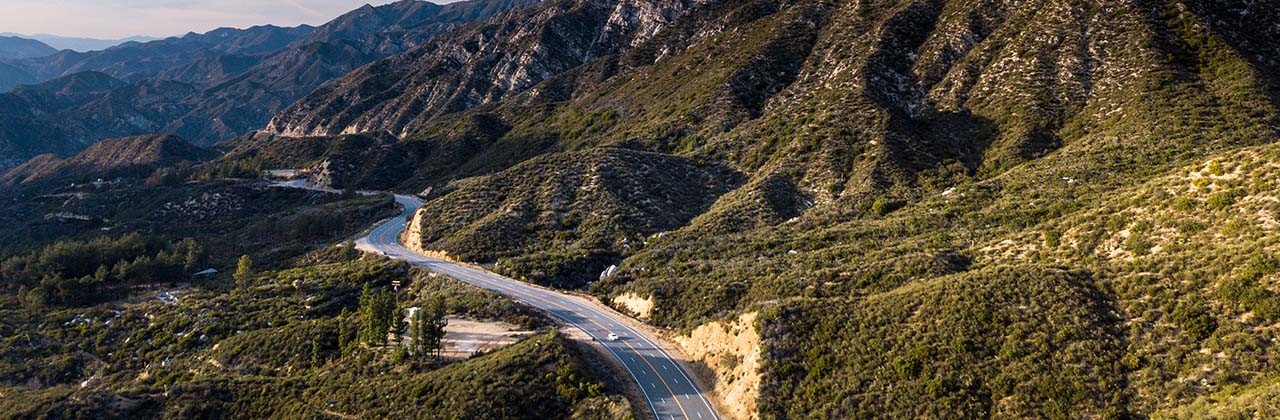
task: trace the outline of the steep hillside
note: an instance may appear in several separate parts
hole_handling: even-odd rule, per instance
[[[507,94],[523,91],[549,77],[644,41],[692,6],[683,1],[644,2],[597,0],[559,0],[540,4],[527,12],[506,14],[477,26],[450,33],[410,52],[374,63],[321,88],[276,116],[267,127],[267,132],[292,136],[331,135],[385,130],[401,138],[411,130],[410,125],[417,119],[444,113],[461,111],[503,99]]]
[[[502,172],[451,184],[417,213],[404,241],[419,250],[439,250],[466,261],[497,262],[500,271],[540,283],[564,287],[580,287],[633,247],[639,247],[650,234],[675,229],[706,209],[719,195],[736,186],[737,175],[724,168],[670,156],[610,148],[585,152],[554,154],[532,159]]]
[[[50,155],[42,155],[1,175],[0,184],[12,185],[53,180],[75,180],[88,176],[99,178],[148,175],[156,168],[173,165],[182,162],[197,162],[211,159],[216,156],[215,152],[199,148],[175,136],[167,135],[147,135],[133,137],[102,140],[75,156],[65,159],[59,159]]]
[[[201,34],[189,33],[183,36],[148,42],[129,42],[103,50],[82,53],[70,50],[65,50],[49,56],[21,61],[31,72],[44,79],[49,79],[86,71],[102,72],[123,80],[136,81],[154,77],[158,74],[188,65],[193,62],[224,55],[239,56],[252,56],[272,52],[311,32],[315,28],[308,26],[285,28],[269,25],[264,25],[244,29],[222,28]]]
[[[35,83],[38,80],[30,72],[14,64],[0,61],[0,92],[5,92],[18,85]]]
[[[317,28],[313,32],[240,72],[221,71],[213,72],[197,69],[195,73],[209,78],[198,82],[210,86],[181,101],[191,106],[190,111],[168,123],[164,130],[208,144],[263,127],[271,116],[324,83],[347,73],[369,62],[411,49],[440,33],[466,23],[482,20],[510,9],[533,3],[529,0],[476,0],[452,3],[441,6],[422,1],[404,0],[387,5],[357,9]]]
[[[165,121],[181,114],[185,107],[174,104],[194,92],[191,86],[175,82],[150,82],[130,84],[102,73],[84,72],[35,85],[19,87],[8,93],[0,94],[0,104],[7,112],[0,114],[0,168],[8,168],[37,154],[52,153],[67,156],[77,153],[102,138],[130,136],[163,131]]]
[[[689,4],[565,1],[545,3],[437,37],[424,47],[366,66],[314,92],[275,117],[246,156],[302,141],[272,136],[311,136],[310,143],[350,146],[317,148],[295,162],[313,165],[315,180],[345,187],[433,191],[412,224],[422,247],[481,262],[513,277],[548,283],[548,273],[570,273],[552,284],[573,287],[596,279],[606,259],[593,259],[583,231],[549,216],[588,208],[592,218],[630,220],[628,206],[608,206],[610,196],[573,196],[557,208],[554,191],[577,191],[583,186],[568,168],[550,162],[623,148],[656,160],[706,162],[725,187],[651,230],[606,223],[627,247],[594,247],[622,260],[618,274],[589,288],[606,302],[645,301],[653,324],[684,329],[757,311],[762,351],[759,414],[764,417],[856,417],[887,413],[901,417],[1104,417],[1208,410],[1198,399],[1246,388],[1266,392],[1275,379],[1267,349],[1274,309],[1270,282],[1278,265],[1270,259],[1270,156],[1280,132],[1275,9],[1261,2],[1169,0],[1143,2],[1056,0],[719,1]],[[614,171],[619,183],[651,186],[645,196],[676,196],[690,190],[634,171]],[[531,168],[541,168],[539,182],[512,181]]]

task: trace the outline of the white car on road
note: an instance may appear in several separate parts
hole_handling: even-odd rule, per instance
[[[611,333],[607,335],[607,340],[610,341],[615,341],[619,340],[620,337],[616,334],[615,333]]]

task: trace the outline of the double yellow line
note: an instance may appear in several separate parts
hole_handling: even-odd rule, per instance
[[[626,341],[621,342],[637,355],[654,373],[654,374],[667,390],[680,410],[684,418],[689,419],[687,412],[680,401],[678,396],[658,370],[639,350]],[[573,308],[566,307],[555,302],[547,300],[537,295],[536,288],[534,292],[526,292],[527,298],[531,300],[536,300],[547,306],[552,306],[566,311],[575,312]],[[583,318],[588,322],[596,327],[606,331],[611,330],[606,326],[598,323],[590,317],[584,314]],[[623,363],[624,368],[626,363],[618,354],[610,350],[619,361]],[[637,384],[643,392],[643,384],[639,382],[639,378],[634,378],[637,380]],[[482,279],[484,283],[492,283],[489,279]],[[608,345],[601,341],[601,345],[608,349]],[[599,342],[599,338],[587,333]],[[580,331],[586,332],[587,331],[579,326]],[[632,330],[633,333],[639,334],[639,332]],[[655,350],[658,345],[654,343]],[[654,412],[655,417],[659,414]],[[653,401],[649,400],[651,406]]]
[[[553,307],[572,312],[577,312],[572,308],[566,307],[555,302],[545,299],[537,295],[542,290],[527,285],[515,283],[509,286],[501,283],[496,280],[490,280],[479,274],[471,274],[469,268],[450,264],[457,269],[460,277],[469,277],[468,274],[479,278],[479,280],[474,278],[470,279],[473,283],[481,283],[490,285],[489,289],[499,291],[504,290],[508,290],[508,294],[513,295],[517,292],[524,292],[526,298],[530,300],[535,300],[540,302],[544,305]],[[684,418],[689,419],[686,409],[680,401],[678,396],[667,381],[653,364],[636,348],[626,341],[621,342],[637,355],[652,371],[659,381],[663,383],[664,387],[669,393],[684,417]],[[626,363],[618,353],[614,352],[606,343],[601,342],[599,338],[592,335],[580,326],[575,324],[581,330],[591,336],[617,358],[632,375],[654,411],[655,417],[659,416],[655,407],[653,407],[653,401],[649,397],[638,377],[626,367]],[[606,331],[611,331],[608,327],[597,322],[585,313],[599,313],[583,306],[582,309],[583,318],[589,323],[596,327]],[[391,235],[392,240],[385,242],[399,246],[400,248],[413,254],[418,253],[409,250],[399,243],[398,238],[399,234],[396,232]],[[623,326],[628,330],[653,345],[655,350],[663,353],[652,340],[642,337],[641,333],[630,328]],[[423,256],[427,258],[424,262],[429,263],[433,262],[434,258]],[[382,226],[386,226],[393,222],[400,217],[395,217],[390,221]],[[522,287],[529,290],[520,290]],[[677,371],[681,368],[677,365]],[[692,388],[693,384],[691,381],[690,385]],[[448,262],[439,261],[448,264]],[[494,283],[498,283],[495,287]],[[623,321],[615,321],[620,323]],[[561,318],[567,321],[568,319]]]

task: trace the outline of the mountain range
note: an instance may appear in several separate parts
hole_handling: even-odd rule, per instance
[[[117,39],[103,39],[80,37],[71,37],[48,34],[29,34],[7,33],[0,33],[0,36],[16,37],[39,41],[57,50],[70,50],[78,52],[86,52],[106,49],[115,46],[131,42],[137,42],[141,43],[159,40],[163,38],[144,36],[134,36]]]
[[[525,4],[526,0],[488,2],[470,1],[441,6],[421,1],[406,0],[386,5],[360,8],[318,27],[303,26],[292,28],[261,26],[241,30],[225,29],[144,43],[130,43],[86,54],[65,50],[45,57],[0,61],[0,77],[8,73],[10,82],[48,80],[0,95],[0,101],[13,104],[0,127],[0,164],[4,168],[41,153],[73,153],[102,138],[157,133],[177,134],[205,146],[264,126],[271,115],[321,84],[376,59],[408,49],[445,30]],[[93,88],[64,90],[63,86],[90,83]]]
[[[19,188],[25,179],[103,159],[42,155],[112,156],[108,149],[178,140],[159,136],[94,144],[99,138],[170,132],[222,153],[202,168],[298,168],[316,185],[347,190],[386,190],[420,195],[426,204],[407,222],[406,247],[487,267],[510,278],[585,292],[670,333],[705,372],[728,415],[744,418],[1261,416],[1274,412],[1280,381],[1271,345],[1280,339],[1280,258],[1280,170],[1280,8],[1250,0],[647,0],[475,0],[441,6],[412,0],[358,9],[322,26],[219,31],[83,54],[67,53],[2,62],[43,81],[0,94],[0,153],[14,169],[2,179]],[[210,159],[192,145],[170,161]]]

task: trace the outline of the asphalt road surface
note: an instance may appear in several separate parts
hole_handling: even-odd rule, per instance
[[[514,280],[483,270],[428,257],[405,248],[398,241],[398,237],[404,229],[407,218],[423,204],[415,197],[396,195],[396,201],[404,207],[401,214],[376,227],[365,237],[358,240],[357,245],[366,250],[376,250],[391,258],[403,260],[476,286],[493,290],[540,309],[585,332],[597,341],[623,365],[637,383],[657,419],[718,419],[704,393],[677,362],[643,333],[631,328],[614,314],[601,309],[584,298],[561,293]],[[614,342],[606,340],[610,333],[617,334],[620,338]]]

